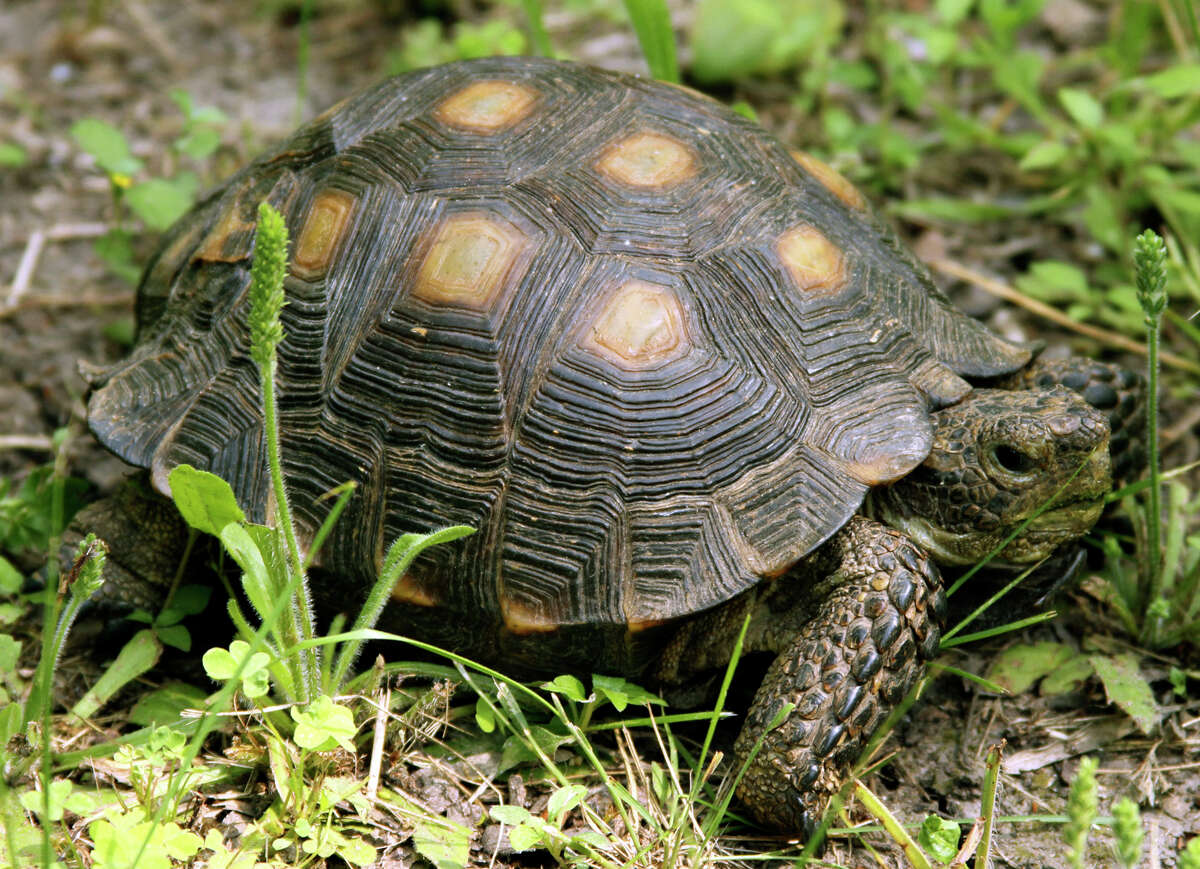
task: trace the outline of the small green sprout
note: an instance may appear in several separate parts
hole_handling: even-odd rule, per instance
[[[1147,451],[1149,487],[1147,501],[1145,561],[1148,573],[1144,601],[1145,610],[1140,639],[1154,646],[1163,620],[1158,611],[1151,610],[1160,599],[1164,581],[1160,541],[1161,509],[1161,481],[1158,450],[1158,395],[1159,343],[1162,316],[1167,304],[1166,281],[1166,247],[1164,241],[1152,230],[1148,229],[1136,238],[1133,258],[1138,301],[1144,313],[1147,342]]]
[[[1112,807],[1113,823],[1113,830],[1116,841],[1116,848],[1118,859],[1128,869],[1138,866],[1141,860],[1143,836],[1140,813],[1137,804],[1126,796]]]
[[[276,349],[284,337],[279,313],[285,303],[283,285],[287,267],[288,234],[282,215],[265,200],[259,206],[255,254],[251,269],[250,314],[251,357],[260,366],[274,366]]]
[[[1084,869],[1088,835],[1097,815],[1098,797],[1098,787],[1095,776],[1098,765],[1096,758],[1088,756],[1082,759],[1070,789],[1067,808],[1068,821],[1064,826],[1062,832],[1063,840],[1068,848],[1068,855],[1073,869]]]

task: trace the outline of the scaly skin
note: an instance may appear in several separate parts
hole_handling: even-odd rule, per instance
[[[1130,481],[1142,471],[1146,463],[1145,418],[1146,384],[1143,375],[1125,368],[1081,357],[1069,357],[1062,359],[1037,359],[1025,368],[999,381],[997,387],[1010,390],[1045,390],[1061,385],[1079,394],[1093,407],[1107,416],[1111,433],[1110,446],[1113,477],[1118,486]]]
[[[938,648],[946,603],[937,571],[921,551],[898,532],[857,516],[825,546],[820,557],[840,562],[832,575],[837,588],[773,661],[757,693],[734,749],[740,763],[745,763],[761,740],[761,745],[740,782],[737,795],[765,825],[811,835],[829,798],[840,789],[847,769],[884,717],[911,689]],[[778,727],[763,733],[787,702],[794,708]]]
[[[965,401],[934,414],[934,444],[928,459],[898,483],[871,492],[866,511],[908,534],[941,564],[965,565],[977,563],[999,545],[1022,523],[1049,502],[1052,506],[1033,519],[1025,530],[999,553],[1000,560],[1023,565],[1048,556],[1055,548],[1086,533],[1101,515],[1104,496],[1112,489],[1108,426],[1104,416],[1072,392],[1059,387],[1045,391],[976,390]]]
[[[874,729],[915,683],[937,650],[946,606],[934,560],[954,564],[978,562],[1055,496],[1057,500],[1001,551],[1004,558],[1019,562],[1035,560],[1087,532],[1100,514],[1104,494],[1112,488],[1105,416],[1071,391],[1059,387],[1046,392],[977,390],[958,404],[934,413],[934,447],[926,463],[892,486],[874,491],[869,507],[898,530],[859,516],[784,576],[763,583],[726,605],[683,626],[666,651],[657,674],[666,686],[684,683],[728,660],[747,611],[751,614],[744,649],[778,653],[756,696],[734,748],[740,763],[749,763],[737,794],[762,824],[809,835]],[[776,729],[766,729],[788,702],[795,708]]]
[[[60,553],[60,564],[70,564],[79,541],[89,532],[95,533],[107,543],[109,552],[104,569],[104,585],[92,601],[104,610],[119,613],[138,608],[152,611],[161,606],[183,558],[188,538],[188,527],[173,504],[150,488],[145,476],[135,476],[122,483],[111,496],[89,504],[76,515],[64,533]]]

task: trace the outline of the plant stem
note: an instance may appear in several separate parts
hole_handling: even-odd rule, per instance
[[[274,387],[275,359],[259,367],[264,413],[264,429],[267,442],[267,456],[275,499],[276,520],[285,537],[286,553],[295,588],[295,597],[298,610],[299,632],[304,640],[312,640],[314,636],[311,603],[303,564],[293,524],[281,467],[281,459]],[[302,669],[302,677],[297,686],[302,693],[300,700],[306,702],[314,697],[318,688],[316,681],[319,670],[317,647],[307,647],[301,652],[299,662]]]
[[[1158,448],[1158,389],[1159,343],[1162,316],[1166,308],[1166,246],[1162,238],[1149,229],[1136,238],[1133,258],[1137,296],[1144,313],[1147,336],[1147,450],[1149,485],[1146,518],[1146,550],[1144,562],[1146,582],[1146,593],[1142,600],[1142,642],[1152,647],[1156,644],[1162,619],[1158,615],[1164,607],[1159,602],[1164,581],[1163,560],[1160,542],[1161,508],[1161,477]]]

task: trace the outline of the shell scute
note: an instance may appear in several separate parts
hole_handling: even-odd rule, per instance
[[[661,625],[720,604],[764,577],[776,575],[830,536],[854,513],[868,487],[906,474],[930,449],[929,409],[961,398],[964,377],[1015,370],[1029,355],[953,310],[846,181],[817,160],[793,158],[779,141],[714,102],[665,85],[550,60],[499,58],[458,63],[389,80],[340,104],[244,171],[170,232],[140,289],[140,343],[130,358],[98,378],[88,417],[101,440],[129,461],[152,469],[160,488],[173,465],[185,460],[230,478],[247,513],[261,519],[267,500],[256,377],[247,359],[245,316],[254,206],[266,196],[283,210],[296,241],[279,357],[280,416],[285,466],[301,528],[311,537],[329,508],[321,494],[351,479],[360,486],[321,556],[341,599],[365,592],[393,537],[459,522],[478,528],[476,535],[425,552],[395,593],[396,625],[413,624],[423,636],[493,657],[509,654],[530,662],[561,651],[571,659],[633,670]]]

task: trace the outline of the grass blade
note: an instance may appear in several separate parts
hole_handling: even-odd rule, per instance
[[[675,42],[668,9],[664,0],[625,0],[626,7],[651,74],[659,80],[678,83],[680,79]]]

